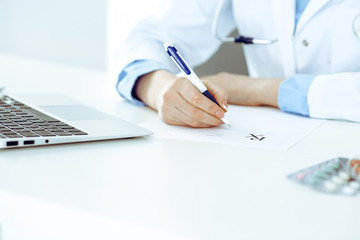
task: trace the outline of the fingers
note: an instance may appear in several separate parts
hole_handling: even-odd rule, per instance
[[[189,81],[183,78],[178,78],[170,85],[162,95],[162,102],[158,110],[159,114],[163,121],[171,125],[185,125],[198,128],[203,127],[211,127],[223,124],[220,118],[224,117],[224,111],[220,107],[200,93]],[[221,96],[221,91],[219,91],[219,96]]]
[[[181,121],[182,125],[189,126],[196,128],[205,128],[214,127],[219,125],[223,122],[217,122],[214,124],[210,124],[197,120],[194,118],[190,116],[186,113],[180,109],[176,109],[178,110],[178,114],[181,115]]]
[[[185,79],[177,79],[177,82],[176,82],[179,94],[188,102],[192,105],[217,118],[221,118],[224,117],[224,110],[215,103],[206,97],[201,93],[200,94],[199,90]],[[201,117],[203,115],[201,115],[197,117]]]
[[[169,113],[170,111],[165,111],[167,110],[163,109],[166,114],[162,115],[161,118],[164,122],[170,125],[185,126],[190,126],[196,128],[204,128],[213,127],[218,125],[220,124],[214,125],[208,124],[197,120],[189,116],[181,110],[175,106],[171,109],[171,113],[170,115]]]
[[[218,86],[207,81],[204,81],[204,85],[205,84],[209,91],[215,99],[222,109],[226,112],[228,111],[228,105],[227,101],[228,97],[228,93],[222,88]]]
[[[198,127],[199,123],[196,122],[200,122],[204,124],[199,124],[201,125],[205,124],[206,125],[213,126],[217,126],[223,123],[219,118],[223,118],[223,113],[221,113],[218,118],[218,116],[214,116],[210,114],[202,109],[195,106],[190,103],[179,94],[179,102],[182,102],[176,107],[187,117],[185,118],[186,122],[191,124],[188,124],[194,127]],[[195,122],[190,121],[189,119],[195,120],[193,121]]]

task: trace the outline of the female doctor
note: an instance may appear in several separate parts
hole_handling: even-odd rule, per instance
[[[210,127],[220,125],[229,104],[256,106],[263,105],[277,107],[282,111],[316,118],[339,119],[360,121],[360,0],[354,0],[178,0],[172,0],[165,12],[155,18],[141,22],[133,29],[126,42],[122,44],[117,56],[117,67],[119,74],[117,89],[122,96],[136,104],[149,106],[157,111],[164,122],[173,125],[185,125],[195,127]],[[205,84],[221,107],[212,102],[203,95],[185,78],[174,76],[179,70],[166,53],[163,46],[164,41],[173,43],[190,66],[196,66],[206,61],[217,49],[222,41],[234,41],[225,37],[236,27],[241,35],[253,39],[254,44],[243,44],[244,50],[250,76],[221,73],[211,76],[201,77]]]

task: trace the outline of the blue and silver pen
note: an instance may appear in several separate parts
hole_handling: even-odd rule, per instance
[[[219,106],[220,106],[209,92],[206,87],[203,83],[195,73],[188,65],[178,52],[176,48],[168,43],[164,43],[164,45],[165,49],[171,58],[176,64],[180,70],[184,73],[187,79],[204,95]],[[224,123],[230,127],[231,127],[231,125],[228,119],[224,117],[220,119],[224,122]]]

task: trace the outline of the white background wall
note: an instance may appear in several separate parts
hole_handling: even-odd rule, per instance
[[[107,39],[106,27],[107,22],[106,11],[106,0],[93,0],[89,1],[85,0],[0,0],[0,52],[33,58],[78,66],[104,70],[107,64],[106,59],[107,49],[106,45]]]
[[[148,16],[157,8],[161,6],[161,2],[165,0],[41,0],[0,0],[0,53],[10,54],[81,67],[105,71],[109,71],[113,55],[119,42],[124,39],[130,30],[139,20]],[[241,47],[229,45],[224,47],[208,64],[197,69],[200,74],[209,74],[219,71],[244,72],[244,68]]]

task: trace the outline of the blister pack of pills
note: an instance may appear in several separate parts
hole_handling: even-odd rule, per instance
[[[338,157],[313,166],[309,167],[288,175],[288,178],[296,182],[304,185],[318,191],[328,193],[344,195],[354,196],[360,193],[360,158],[352,158]]]

